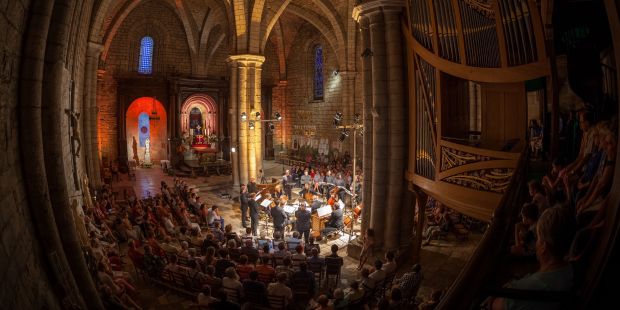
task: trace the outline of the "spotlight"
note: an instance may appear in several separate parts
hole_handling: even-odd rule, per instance
[[[354,116],[354,123],[356,124],[360,124],[361,122],[361,115],[358,113],[357,112]]]
[[[236,152],[236,148],[234,147],[231,148],[231,153],[235,153]]]
[[[261,118],[261,113],[260,112],[256,112],[255,114],[256,120],[260,120]]]
[[[334,124],[336,127],[341,125],[342,120],[343,116],[342,112],[337,112],[334,116]]]
[[[279,112],[275,112],[274,115],[274,116],[277,121],[281,121],[282,117],[280,113]]]
[[[251,130],[255,129],[255,122],[253,121],[249,121],[249,129]]]
[[[271,123],[269,123],[269,129],[272,131],[276,130],[275,129],[275,124]]]
[[[246,121],[247,120],[247,116],[246,112],[242,112],[241,115],[241,119],[242,121]]]

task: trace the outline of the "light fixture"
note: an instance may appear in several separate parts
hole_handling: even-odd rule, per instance
[[[334,126],[340,126],[342,121],[343,116],[342,112],[337,112],[334,116]]]
[[[253,121],[249,121],[249,129],[251,130],[255,129],[255,122]]]
[[[346,140],[346,135],[345,137],[344,133],[341,133],[339,137],[339,141],[342,142],[344,142],[345,138]]]
[[[272,131],[276,130],[275,129],[275,124],[274,124],[270,122],[269,125],[269,129]]]
[[[241,115],[241,119],[242,121],[246,121],[247,120],[247,116],[246,112],[242,112]]]
[[[279,112],[275,112],[274,114],[274,118],[278,121],[281,121],[282,117],[280,113]]]
[[[342,134],[346,137],[347,137],[351,134],[350,133],[349,129],[344,129],[342,132]]]
[[[333,73],[335,77],[336,76],[339,74],[339,69],[335,69]]]
[[[236,148],[235,147],[231,147],[231,153],[235,153],[236,152]]]
[[[261,113],[260,112],[256,112],[255,115],[256,120],[260,120],[261,118]]]

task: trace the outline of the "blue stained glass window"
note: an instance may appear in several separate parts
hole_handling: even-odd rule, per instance
[[[324,87],[323,64],[323,51],[321,46],[316,46],[314,52],[314,100],[322,100],[324,96]]]
[[[138,73],[143,74],[152,74],[152,63],[154,43],[153,38],[149,36],[146,36],[141,39],[140,50],[140,54],[138,68]]]

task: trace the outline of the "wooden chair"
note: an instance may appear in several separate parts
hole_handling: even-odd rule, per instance
[[[308,262],[308,270],[314,273],[315,277],[315,281],[316,280],[319,287],[320,289],[323,278],[325,263],[323,262]]]
[[[224,287],[221,288],[226,292],[227,296],[227,300],[234,303],[240,304],[240,294],[238,290],[236,289],[235,289]]]
[[[340,260],[343,258],[325,257],[325,270],[326,286],[329,287],[330,279],[334,278],[335,287],[337,287],[340,280],[342,261]]]
[[[286,308],[286,303],[285,296],[282,296],[272,295],[271,294],[267,296],[269,307],[271,309],[281,310]]]

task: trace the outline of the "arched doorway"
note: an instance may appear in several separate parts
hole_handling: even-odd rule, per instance
[[[127,159],[137,160],[137,164],[144,162],[147,144],[149,148],[150,158],[152,162],[157,162],[160,160],[167,159],[167,120],[166,111],[162,103],[152,97],[142,97],[133,101],[129,106],[125,114],[126,120]],[[134,138],[136,142],[134,146]]]
[[[184,102],[181,109],[181,132],[183,136],[192,136],[198,134],[202,134],[206,137],[213,136],[219,136],[219,125],[217,121],[217,104],[213,98],[205,94],[195,94],[188,97]],[[213,149],[215,147],[215,143],[211,143]]]

